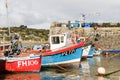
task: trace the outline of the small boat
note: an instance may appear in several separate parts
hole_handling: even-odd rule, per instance
[[[119,49],[117,50],[103,50],[101,53],[102,55],[106,57],[111,56],[116,56],[120,55],[120,50]]]
[[[120,53],[120,52],[119,48],[118,50],[105,50],[101,53],[109,52],[110,53]]]
[[[41,68],[41,61],[42,57],[39,53],[39,55],[36,55],[32,53],[30,54],[21,52],[21,50],[20,46],[22,46],[20,40],[19,42],[19,37],[18,35],[16,39],[15,37],[17,36],[15,34],[13,41],[11,43],[10,47],[8,49],[4,50],[4,55],[0,56],[0,72],[39,72]]]
[[[66,46],[66,43],[70,43],[68,42],[67,41],[67,34],[65,33],[61,33],[63,34],[58,34],[50,35],[50,46],[51,50],[50,48],[51,51],[46,52],[42,53],[42,66],[60,66],[58,65],[63,66],[73,65],[73,63],[79,63],[82,57],[82,50],[83,52],[82,47],[84,46],[84,42],[83,41],[77,44],[74,44]],[[80,65],[78,64],[77,64],[78,66]]]
[[[0,59],[0,72],[39,72],[41,68],[41,56],[31,55],[30,56],[22,57],[7,57],[1,56]]]

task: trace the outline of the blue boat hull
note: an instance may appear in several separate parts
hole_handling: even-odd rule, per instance
[[[70,64],[78,62],[80,62],[82,55],[82,50],[83,52],[82,47],[78,47],[80,48],[76,48],[72,50],[64,51],[66,52],[61,52],[57,54],[47,56],[43,56],[42,59],[42,66],[46,66],[55,65],[66,64]]]

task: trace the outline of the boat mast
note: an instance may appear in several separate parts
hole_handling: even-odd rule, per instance
[[[8,23],[8,0],[6,0],[6,8],[7,20],[7,25]],[[10,27],[8,27],[9,35],[10,37]]]

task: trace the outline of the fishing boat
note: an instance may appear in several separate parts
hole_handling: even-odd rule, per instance
[[[32,53],[30,54],[21,52],[21,45],[22,47],[21,43],[20,39],[21,40],[19,35],[18,34],[14,34],[11,38],[11,43],[9,48],[4,50],[3,54],[5,55],[0,56],[0,72],[39,72],[41,68],[41,58],[42,60],[40,53],[39,55],[35,55]]]
[[[41,68],[41,56],[31,55],[30,56],[22,57],[7,57],[1,56],[0,59],[0,72],[39,72]]]
[[[66,34],[58,34],[56,35],[50,35],[50,43],[51,41],[50,45],[52,50],[44,53],[42,53],[42,66],[56,65],[65,64],[63,65],[68,64],[72,64],[76,62],[80,62],[82,55],[82,46],[84,46],[84,42],[80,42],[79,44],[75,44],[71,46],[68,46],[64,47],[65,43],[66,45],[66,38],[67,40],[66,36],[67,38]],[[61,41],[57,43],[53,42],[53,41],[57,40],[56,39]],[[62,38],[60,37],[63,37],[63,40],[61,40]]]

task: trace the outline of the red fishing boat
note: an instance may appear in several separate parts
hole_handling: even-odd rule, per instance
[[[31,55],[32,56],[20,57],[0,57],[0,71],[3,72],[39,72],[41,68],[41,56]]]

